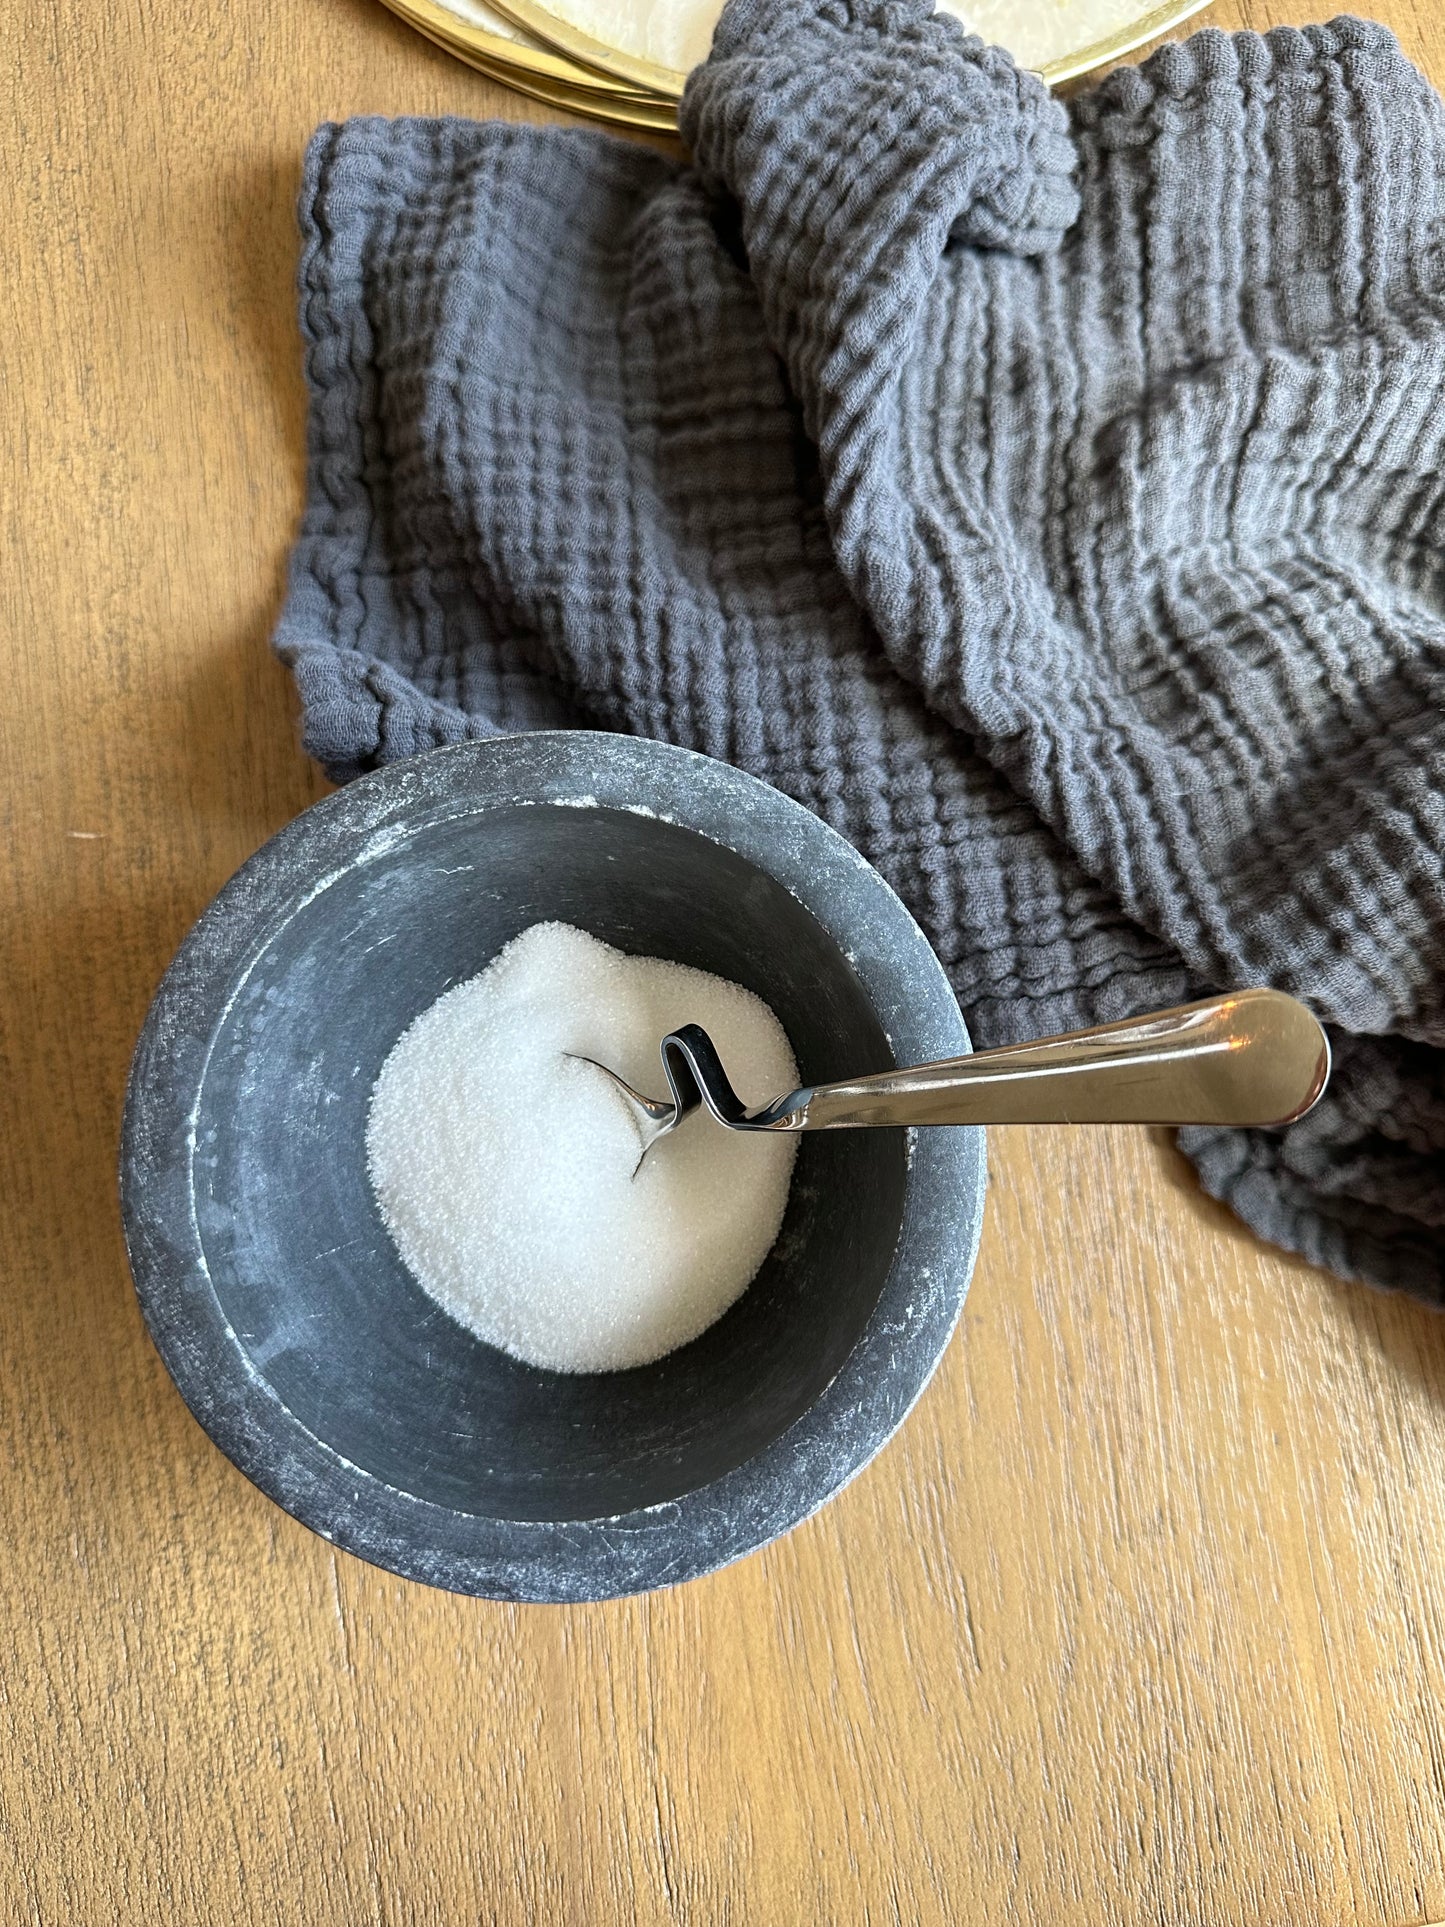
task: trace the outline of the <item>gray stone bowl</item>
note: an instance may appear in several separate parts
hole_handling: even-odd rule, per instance
[[[804,1136],[780,1239],[750,1290],[702,1337],[650,1366],[619,1373],[565,1376],[521,1364],[466,1332],[419,1289],[397,1256],[370,1194],[362,1142],[370,1090],[384,1058],[413,1017],[536,920],[567,920],[628,951],[666,956],[746,984],[779,1013],[807,1083],[967,1051],[968,1034],[937,958],[893,892],[847,843],[800,805],[722,763],[649,741],[587,733],[546,733],[447,747],[366,777],[313,807],[268,843],[223,889],[186,939],[152,1003],[133,1062],[124,1122],[120,1185],[130,1263],[150,1334],[187,1404],[216,1444],[271,1498],[326,1539],[397,1573],[468,1594],[527,1601],[590,1601],[672,1584],[720,1567],[781,1534],[816,1510],[879,1451],[921,1393],[953,1331],[976,1255],[985,1187],[983,1133],[968,1129],[850,1131]]]

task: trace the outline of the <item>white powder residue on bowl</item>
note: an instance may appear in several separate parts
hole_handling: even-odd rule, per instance
[[[372,1095],[366,1138],[369,1172],[384,1221],[410,1271],[433,1298],[479,1337],[532,1364],[569,1372],[611,1371],[645,1363],[694,1338],[719,1318],[750,1283],[779,1234],[797,1146],[792,1134],[728,1132],[700,1113],[652,1147],[637,1170],[641,1136],[634,1106],[583,1055],[609,1065],[638,1090],[667,1096],[658,1047],[664,1034],[689,1021],[707,1028],[743,1101],[758,1104],[798,1086],[798,1070],[774,1012],[752,993],[713,975],[656,959],[627,956],[570,925],[544,922],[523,932],[478,976],[444,994],[415,1020],[389,1052]]]

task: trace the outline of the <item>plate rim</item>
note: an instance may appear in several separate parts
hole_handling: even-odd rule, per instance
[[[605,85],[593,86],[590,73],[582,83],[554,80],[550,75],[517,66],[430,24],[415,0],[382,0],[382,4],[435,46],[481,76],[528,99],[596,123],[641,132],[676,136],[677,112],[671,105]],[[496,39],[478,28],[478,38],[490,41]],[[499,45],[517,44],[495,41]]]
[[[655,97],[596,69],[575,62],[552,48],[510,40],[465,20],[437,0],[382,0],[382,4],[392,13],[465,63],[470,52],[525,75],[593,91],[599,95],[651,105]]]
[[[676,110],[665,104],[644,103],[631,98],[596,94],[513,71],[482,56],[448,46],[447,50],[478,74],[533,101],[607,127],[677,138]]]

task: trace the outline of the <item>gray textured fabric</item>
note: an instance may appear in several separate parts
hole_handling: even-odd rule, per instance
[[[1445,110],[1384,28],[1353,20],[1261,37],[1203,32],[1061,106],[1035,81],[915,0],[733,0],[683,106],[690,165],[600,134],[444,121],[357,121],[318,132],[305,166],[302,317],[312,398],[309,500],[277,643],[301,686],[307,745],[338,778],[433,745],[500,730],[585,723],[666,738],[735,762],[815,808],[877,862],[932,936],[982,1044],[1123,1015],[1210,988],[1268,981],[1302,994],[1333,1027],[1339,1073],[1323,1106],[1288,1133],[1184,1133],[1205,1184],[1266,1235],[1344,1273],[1444,1296],[1445,1140]]]

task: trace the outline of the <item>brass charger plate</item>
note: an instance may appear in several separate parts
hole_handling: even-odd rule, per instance
[[[491,63],[485,57],[454,47],[448,49],[479,73],[502,85],[547,105],[610,125],[677,136],[677,115],[675,107],[629,100],[625,97],[608,96],[519,73],[514,67]]]
[[[630,124],[675,128],[675,113],[658,122],[657,116],[665,112],[653,94],[578,63],[533,38],[513,22],[475,0],[383,0],[391,10],[447,52],[508,85],[558,105],[606,118],[619,118]],[[606,111],[614,104],[620,111],[615,117]],[[634,123],[634,109],[643,118]]]
[[[1022,64],[1040,73],[1049,84],[1057,85],[1113,61],[1169,31],[1209,4],[1211,0],[1166,0],[1163,5],[1142,0],[972,0],[942,0],[945,7],[986,40],[1006,46]],[[496,7],[529,35],[584,66],[671,102],[681,99],[687,72],[653,57],[640,47],[641,29],[625,33],[618,26],[605,38],[595,30],[609,0],[495,0]],[[689,67],[704,56],[723,0],[692,0],[683,29],[670,38],[687,49]],[[611,0],[612,13],[624,18],[617,0]]]

